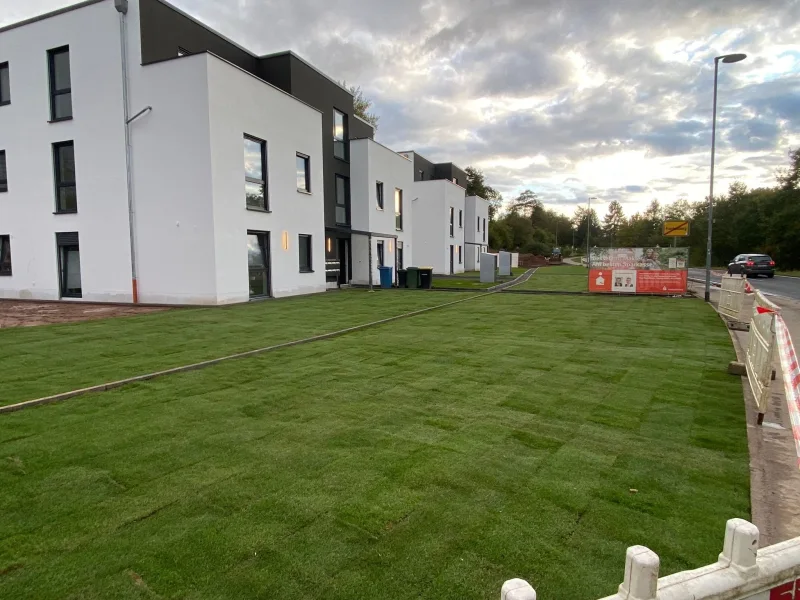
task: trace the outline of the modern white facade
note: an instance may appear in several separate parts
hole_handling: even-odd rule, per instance
[[[413,203],[413,232],[414,260],[415,266],[432,267],[435,274],[451,274],[462,273],[466,270],[464,262],[465,256],[464,247],[466,219],[465,210],[465,189],[447,179],[414,181],[412,195],[415,199]]]
[[[353,271],[352,284],[370,284],[369,268],[370,262],[369,244],[371,244],[372,283],[378,285],[380,257],[383,257],[383,266],[393,267],[393,277],[396,281],[397,269],[413,265],[413,210],[417,203],[413,202],[413,163],[408,159],[369,138],[350,141],[351,163],[351,206]]]
[[[5,151],[8,191],[0,193],[0,236],[9,236],[12,274],[0,276],[0,297],[52,300],[70,296],[89,301],[133,302],[131,247],[135,249],[140,303],[217,304],[246,301],[253,295],[283,296],[325,291],[325,235],[323,210],[322,121],[320,112],[207,51],[141,66],[138,0],[129,1],[124,30],[113,0],[102,0],[0,31],[0,64],[8,62],[11,103],[0,106],[0,151]],[[122,49],[126,48],[130,115],[148,109],[130,124],[130,175],[133,216],[129,218]],[[59,83],[54,95],[52,56],[53,49],[68,49],[67,70],[60,54]],[[53,120],[51,101],[63,104],[67,95],[71,100],[71,118]],[[71,142],[74,164],[65,157],[66,175],[54,163],[54,155],[65,156],[56,144]],[[246,167],[251,191],[265,184],[263,207],[256,192],[249,207],[245,197]],[[263,160],[244,153],[255,145],[263,150]],[[307,174],[303,183],[297,169],[302,163]],[[132,218],[134,245],[130,240]]]
[[[471,271],[480,269],[480,254],[488,250],[488,239],[489,205],[488,201],[478,196],[466,196],[465,201],[465,220],[464,238],[465,248],[465,270]]]

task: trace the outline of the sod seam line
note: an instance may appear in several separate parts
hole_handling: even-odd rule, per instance
[[[163,370],[135,376],[115,381],[78,389],[49,396],[25,401],[5,406],[0,406],[0,414],[9,413],[36,406],[54,403],[89,394],[115,389],[131,383],[151,380],[163,376],[197,370],[235,359],[251,357],[264,353],[300,345],[334,338],[358,331],[443,308],[467,301],[492,295],[497,292],[487,290],[469,297],[442,304],[413,311],[327,333],[256,349]]]
[[[503,288],[499,289],[509,289],[515,286],[523,283],[528,281],[535,273],[541,267],[537,267],[529,269],[519,277]]]

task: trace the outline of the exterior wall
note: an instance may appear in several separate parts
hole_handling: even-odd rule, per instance
[[[379,282],[379,274],[377,262],[377,242],[382,239],[384,247],[385,264],[397,270],[396,255],[396,241],[402,242],[404,266],[413,265],[413,213],[414,207],[412,161],[369,139],[353,140],[350,145],[352,178],[351,201],[353,230],[367,231],[377,234],[392,234],[398,238],[376,236],[372,238],[372,260],[373,282]],[[354,233],[352,239],[353,273],[353,283],[364,284],[369,283],[369,261],[367,237]],[[401,231],[396,230],[394,203],[395,188],[403,190],[403,227]],[[376,181],[384,182],[384,210],[377,207]]]
[[[489,221],[488,214],[489,202],[477,196],[467,196],[465,200],[465,218],[464,231],[465,253],[466,258],[465,267],[468,271],[479,269],[481,250],[485,251],[488,246],[488,231],[484,234],[483,225],[485,219],[487,231]]]
[[[414,182],[413,196],[419,199],[414,202],[413,217],[414,266],[431,266],[436,274],[450,274],[449,246],[454,245],[454,273],[464,272],[464,263],[458,264],[457,248],[460,244],[464,257],[464,229],[458,227],[458,211],[465,209],[464,189],[446,180]],[[454,237],[449,236],[449,209],[452,205],[454,209]]]
[[[247,230],[270,231],[271,282],[273,295],[277,297],[325,291],[325,238],[323,214],[322,116],[319,112],[214,56],[207,56],[210,121],[211,172],[212,176],[217,295],[219,302],[236,302],[248,299]],[[267,169],[269,213],[247,210],[244,197],[243,142],[244,133],[267,141]],[[310,195],[296,190],[296,152],[309,155],[311,168]],[[298,234],[312,235],[312,273],[300,273]],[[282,232],[288,232],[288,250],[282,247]]]
[[[87,6],[0,32],[0,62],[9,61],[11,94],[11,104],[0,107],[0,150],[6,150],[8,173],[8,192],[0,194],[0,234],[10,234],[13,276],[0,278],[0,297],[15,298],[59,299],[58,263],[55,232],[77,231],[79,235],[83,300],[128,302],[132,300],[122,95],[121,58],[118,15],[111,0]],[[73,120],[50,123],[47,50],[69,44],[73,114]],[[55,206],[52,142],[74,140],[76,168],[77,214],[54,214]]]

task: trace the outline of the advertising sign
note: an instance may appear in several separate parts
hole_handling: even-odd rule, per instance
[[[592,248],[590,255],[589,292],[673,295],[686,293],[687,283],[689,249],[672,247],[664,248]]]

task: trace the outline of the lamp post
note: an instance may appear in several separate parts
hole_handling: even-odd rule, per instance
[[[597,197],[589,197],[587,205],[587,267],[591,269],[590,254],[590,238],[591,216],[591,200],[597,200]]]
[[[712,134],[711,159],[710,180],[710,188],[708,210],[708,227],[706,261],[706,273],[704,298],[706,302],[710,302],[711,263],[712,249],[713,207],[713,197],[715,154],[716,117],[717,109],[717,91],[719,64],[721,62],[730,64],[742,61],[746,58],[746,54],[730,54],[716,57],[715,62],[713,101]]]

